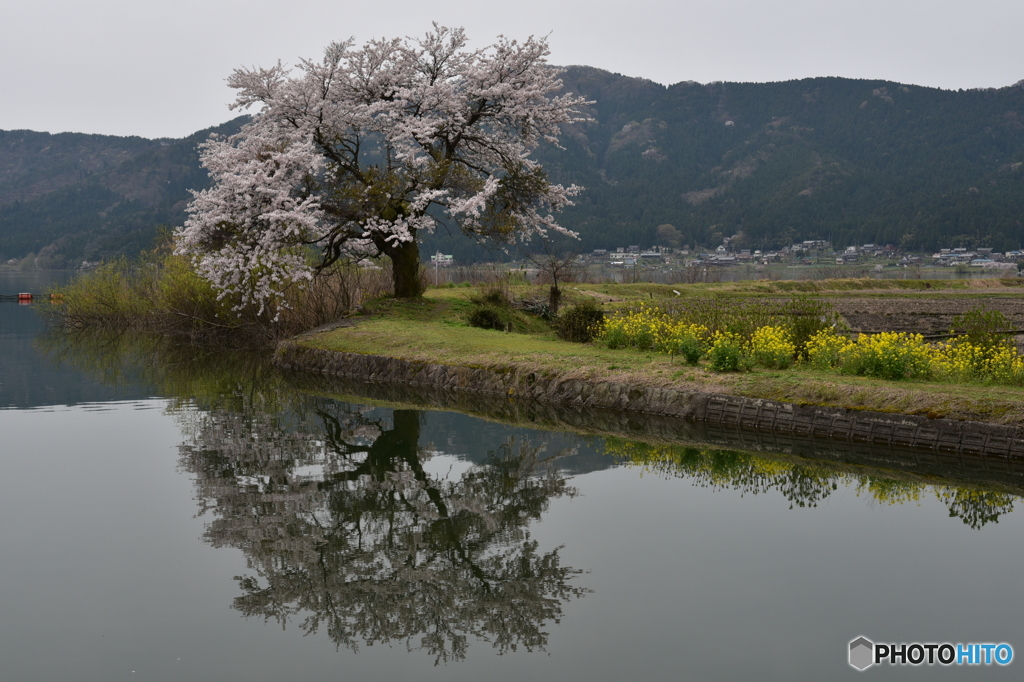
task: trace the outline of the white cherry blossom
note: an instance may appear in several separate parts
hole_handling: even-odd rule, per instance
[[[586,102],[575,95],[553,95],[562,87],[558,70],[546,64],[548,49],[545,39],[512,40],[502,37],[485,49],[468,50],[463,30],[436,26],[421,39],[374,40],[357,49],[351,41],[328,45],[321,61],[302,60],[293,71],[282,66],[236,70],[227,81],[238,93],[234,108],[261,107],[236,136],[204,143],[200,155],[213,180],[212,188],[195,194],[186,224],[178,233],[178,252],[194,256],[200,271],[224,294],[240,295],[244,304],[267,305],[286,284],[311,278],[317,269],[337,261],[386,255],[393,260],[396,296],[418,294],[418,234],[444,223],[474,237],[510,243],[551,232],[573,235],[553,217],[581,188],[549,184],[542,168],[528,154],[542,141],[557,144],[560,124],[582,119],[576,108]]]

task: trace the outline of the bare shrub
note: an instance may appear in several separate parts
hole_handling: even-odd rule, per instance
[[[699,269],[701,270],[699,282],[706,283],[717,283],[722,281],[724,273],[724,268],[720,267],[704,267]]]
[[[500,279],[509,278],[509,270],[505,267],[495,264],[485,265],[465,265],[451,266],[435,269],[431,267],[426,268],[424,273],[427,281],[430,285],[439,287],[464,285],[469,286],[479,286],[488,284]]]
[[[849,276],[849,270],[840,266],[825,266],[812,269],[805,273],[803,278],[813,280],[841,279]]]
[[[290,336],[335,321],[362,305],[365,300],[382,296],[392,292],[392,278],[389,266],[369,268],[347,265],[335,264],[321,272],[310,282],[301,287],[295,286],[286,292],[286,307],[282,308],[278,323],[278,336]]]
[[[693,284],[700,281],[701,274],[701,268],[693,266],[689,266],[666,273],[665,280],[665,284]]]
[[[627,267],[623,268],[621,282],[624,284],[635,284],[645,282],[642,269],[638,266],[634,266],[632,267]]]

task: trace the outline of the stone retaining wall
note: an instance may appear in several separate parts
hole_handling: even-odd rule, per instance
[[[1024,459],[1024,428],[967,421],[803,405],[770,400],[673,389],[564,378],[556,374],[525,373],[514,367],[483,367],[451,366],[409,361],[382,356],[334,352],[285,341],[275,353],[275,364],[284,368],[369,381],[480,395],[522,398],[548,404],[644,414],[696,422],[719,429],[737,428],[783,434],[799,438],[838,439],[850,442],[905,448],[924,448],[945,452]]]

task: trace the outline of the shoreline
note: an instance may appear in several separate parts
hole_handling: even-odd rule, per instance
[[[698,423],[719,428],[734,428],[804,438],[816,438],[887,447],[921,449],[964,455],[996,456],[1007,460],[1024,460],[1024,426],[919,415],[804,404],[688,388],[684,389],[574,377],[552,370],[535,371],[513,365],[499,367],[476,365],[442,364],[383,355],[330,350],[307,345],[296,339],[280,343],[273,357],[273,364],[285,369],[379,383],[472,394],[505,399],[521,399],[549,405],[606,410]]]

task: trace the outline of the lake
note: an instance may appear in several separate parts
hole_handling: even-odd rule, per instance
[[[537,406],[487,407],[480,400],[476,416],[419,404],[420,397],[399,387],[366,387],[277,372],[251,357],[202,353],[126,336],[69,338],[47,334],[35,306],[0,303],[0,654],[4,680],[520,680],[837,679],[859,675],[848,663],[848,644],[859,636],[885,643],[1008,643],[1024,657],[1019,585],[1024,533],[1019,469],[992,459],[969,480],[899,464],[905,453],[848,449],[834,442],[789,444],[751,434],[703,433],[674,441],[638,417],[624,436],[592,426],[575,433]],[[864,674],[877,678],[1018,679],[1021,661],[1000,665],[873,665]],[[0,293],[42,292],[55,274],[0,273]]]

